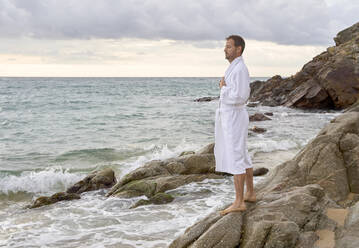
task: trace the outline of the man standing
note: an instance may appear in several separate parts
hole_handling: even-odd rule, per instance
[[[234,203],[226,209],[219,212],[223,215],[236,211],[246,211],[245,201],[256,202],[256,196],[253,187],[253,172],[252,163],[247,148],[248,125],[249,121],[248,113],[246,109],[246,103],[250,94],[250,82],[248,70],[242,57],[243,52],[245,47],[245,43],[242,37],[236,35],[232,35],[226,38],[226,45],[224,50],[226,59],[231,63],[220,82],[220,94],[219,107],[216,112],[215,131],[215,144],[214,151],[216,162],[216,171],[233,174],[236,196]],[[246,194],[244,197],[244,182],[246,182]]]

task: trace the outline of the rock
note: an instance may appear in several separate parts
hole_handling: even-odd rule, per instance
[[[301,71],[290,77],[286,78],[282,78],[278,75],[271,78],[264,82],[258,81],[251,83],[251,90],[250,101],[259,101],[262,105],[273,106],[283,105],[289,107],[295,107],[309,109],[313,108],[320,109],[344,109],[356,102],[359,98],[359,22],[351,27],[338,33],[337,37],[335,38],[336,46],[330,47],[324,52],[313,58],[313,60],[304,65]]]
[[[162,193],[189,183],[202,181],[205,179],[219,179],[224,177],[213,173],[207,174],[200,174],[178,175],[173,175],[165,176],[161,175],[132,181],[120,186],[119,185],[113,188],[106,196],[113,196],[127,198],[144,195],[150,198],[156,194],[162,192]]]
[[[271,96],[273,95],[272,90],[278,86],[283,79],[278,75],[277,75],[273,77],[264,82],[265,81],[256,81],[250,84],[251,91],[250,94],[250,101],[259,102],[263,104],[263,105],[272,106],[277,106],[278,104]]]
[[[157,204],[163,204],[171,202],[174,200],[174,197],[169,194],[163,193],[158,193],[149,199],[152,203]]]
[[[309,142],[294,158],[276,167],[262,180],[256,185],[257,203],[247,203],[247,209],[244,213],[238,212],[230,213],[221,217],[218,212],[212,213],[202,220],[190,227],[170,244],[170,247],[238,247],[245,248],[268,247],[283,247],[287,248],[316,247],[318,236],[327,230],[331,234],[330,238],[335,242],[335,247],[357,248],[359,244],[358,234],[359,230],[359,197],[353,192],[357,192],[359,177],[357,170],[359,166],[358,162],[359,112],[346,112],[334,119],[323,128],[314,139]],[[327,209],[345,208],[348,204],[348,197],[352,205],[344,225],[327,218]],[[233,227],[242,231],[227,231],[227,234],[215,235],[216,231],[221,234],[223,225]],[[225,246],[217,245],[227,242]]]
[[[359,112],[359,98],[358,101],[346,109],[345,110],[344,112]]]
[[[215,223],[205,232],[196,240],[195,240],[191,246],[191,248],[214,247],[235,247],[239,243],[241,235],[242,229],[241,230],[242,218],[241,214],[236,216],[225,216],[224,218],[220,219]],[[169,246],[172,247],[177,247],[175,246]]]
[[[359,23],[358,23],[344,30],[340,31],[334,39],[335,42],[337,46],[338,46],[352,40],[356,37],[356,35],[359,31]]]
[[[346,169],[347,167],[348,180],[349,188],[351,192],[359,194],[359,181],[357,180],[359,177],[359,135],[358,135],[354,133],[347,133],[341,138],[339,146],[344,158]]]
[[[174,199],[174,197],[169,194],[160,192],[151,197],[147,200],[142,199],[137,202],[132,206],[129,208],[135,208],[139,206],[151,204],[156,204],[156,205],[169,203],[173,201]]]
[[[195,152],[193,151],[184,151],[178,156],[181,156],[195,154]]]
[[[249,121],[260,121],[271,120],[271,119],[263,114],[260,113],[256,113],[254,114],[249,117]]]
[[[113,186],[106,196],[114,196],[128,198],[144,195],[150,198],[159,193],[163,193],[168,190],[174,189],[185,184],[202,181],[205,179],[219,179],[231,174],[216,172],[215,169],[215,160],[213,152],[214,144],[212,143],[201,149],[195,154],[190,154],[164,160],[154,160],[149,162],[125,175],[117,184]],[[261,168],[253,173],[256,175],[263,175],[269,171],[265,168]]]
[[[218,97],[204,97],[193,100],[196,102],[206,102],[219,99],[219,95]]]
[[[197,152],[195,153],[200,154],[214,154],[214,147],[215,143],[212,143],[208,145],[201,149]]]
[[[80,195],[74,193],[58,192],[60,193],[56,193],[49,197],[43,196],[36,199],[32,205],[28,206],[28,208],[36,208],[52,204],[57,202],[66,200],[67,201],[76,199],[80,199]]]
[[[249,107],[257,107],[259,104],[259,102],[250,102],[249,104],[248,102],[246,106]]]
[[[350,208],[348,216],[345,221],[344,230],[342,231],[340,236],[336,243],[336,247],[347,248],[355,247],[359,247],[359,235],[358,237],[359,229],[359,202],[357,202],[354,206]]]
[[[239,212],[228,214],[222,217],[218,212],[212,213],[203,220],[186,229],[184,233],[171,243],[169,247],[173,248],[192,247],[238,247],[239,243],[241,248],[274,247],[294,247],[301,234],[300,229],[312,218],[320,214],[316,210],[321,207],[320,202],[324,195],[323,191],[318,185],[309,185],[302,188],[293,188],[293,191],[287,193],[284,197],[280,197],[277,193],[269,194],[263,199],[263,203],[256,207],[253,204],[247,211],[245,215]]]
[[[192,226],[186,229],[183,235],[179,237],[170,244],[169,248],[177,248],[188,247],[204,233],[215,223],[220,219],[221,219],[221,216],[217,214],[211,214],[202,220],[198,222]]]
[[[115,195],[121,197],[131,197],[140,195],[144,195],[150,197],[159,192],[164,192],[167,190],[172,189],[191,182],[197,181],[201,181],[207,178],[223,178],[222,174],[214,174],[215,170],[215,164],[214,155],[206,152],[210,152],[211,145],[209,145],[197,154],[180,156],[180,157],[168,159],[163,161],[157,160],[151,161],[124,176],[108,193],[107,196]]]
[[[295,247],[298,248],[305,248],[312,247],[314,243],[318,240],[318,237],[315,232],[310,231],[308,232],[301,233],[298,239],[298,241]]]
[[[264,114],[268,116],[273,116],[273,113],[271,112],[265,112]]]
[[[78,199],[80,199],[80,194],[84,192],[89,191],[112,187],[116,182],[116,178],[115,178],[113,170],[108,168],[100,171],[95,171],[93,172],[82,180],[78,182],[67,190],[66,192],[61,192],[51,195],[53,196],[47,197],[44,196],[37,198],[33,204],[28,207],[30,208],[35,208],[55,203],[59,201]]]
[[[253,176],[262,176],[267,174],[269,170],[266,168],[263,167],[259,168],[254,168],[253,172]]]
[[[99,171],[95,171],[93,172],[82,180],[78,182],[67,190],[66,192],[69,193],[75,193],[80,194],[84,192],[96,190],[104,188],[108,188],[113,186],[116,182],[116,180],[115,175],[113,170],[109,168]]]
[[[263,133],[267,131],[265,128],[262,128],[255,126],[254,127],[249,129],[251,131],[258,133]]]

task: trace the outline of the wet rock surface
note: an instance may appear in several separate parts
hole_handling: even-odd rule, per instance
[[[249,129],[251,131],[257,133],[263,133],[267,131],[267,129],[255,126],[254,127]]]
[[[84,192],[96,190],[105,188],[109,188],[113,186],[116,182],[116,179],[115,174],[113,170],[108,168],[100,171],[95,171],[93,172],[82,180],[78,182],[67,190],[66,192],[69,193],[75,193],[80,194]]]
[[[270,118],[265,115],[261,113],[256,113],[250,116],[249,117],[249,121],[253,122],[254,121],[262,121],[271,120],[271,118]]]
[[[36,199],[33,204],[29,205],[28,208],[36,208],[41,207],[47,205],[53,204],[60,201],[67,201],[71,200],[80,199],[80,194],[84,192],[96,190],[106,188],[112,187],[116,182],[114,171],[110,167],[102,170],[93,172],[82,180],[78,182],[67,190],[66,192],[60,192],[56,193],[49,197],[45,196],[42,196]]]
[[[80,199],[80,195],[74,193],[58,192],[49,197],[43,196],[36,199],[33,204],[32,204],[27,208],[36,208],[41,207],[47,205],[53,204],[60,201],[68,201],[78,199]]]
[[[218,97],[201,97],[203,98],[198,98],[193,101],[198,102],[206,102],[210,101],[217,100],[220,98]]]

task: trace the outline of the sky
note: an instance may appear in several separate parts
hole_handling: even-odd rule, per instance
[[[333,38],[340,31],[358,22],[359,0],[195,0],[184,0],[180,1],[166,0],[0,0],[0,76],[87,77],[221,77],[229,64],[225,59],[223,50],[226,37],[232,34],[239,34],[245,39],[246,45],[243,56],[252,77],[267,77],[276,75],[289,76],[294,74],[315,56],[334,44]]]

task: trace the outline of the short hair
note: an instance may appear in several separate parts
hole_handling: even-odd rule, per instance
[[[241,36],[237,35],[231,35],[227,37],[226,40],[232,39],[234,42],[235,47],[241,46],[242,48],[241,54],[242,52],[242,55],[245,48],[245,42],[243,38]]]

